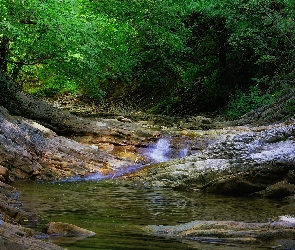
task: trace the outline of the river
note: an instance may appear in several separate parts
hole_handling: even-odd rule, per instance
[[[70,250],[105,249],[112,250],[131,249],[168,250],[180,249],[184,250],[195,249],[261,249],[269,246],[263,246],[223,244],[211,244],[196,242],[192,242],[150,235],[141,228],[147,225],[174,225],[195,220],[232,220],[250,222],[265,222],[270,218],[274,218],[281,215],[294,213],[294,200],[281,201],[266,199],[219,196],[214,195],[155,188],[148,188],[125,185],[117,180],[103,180],[99,181],[87,181],[43,183],[18,181],[13,185],[21,191],[20,201],[24,203],[24,209],[36,212],[44,218],[42,225],[50,221],[58,221],[71,223],[97,233],[94,237],[81,239],[73,238],[53,237],[48,240]]]

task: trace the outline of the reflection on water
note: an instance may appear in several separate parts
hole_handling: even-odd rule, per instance
[[[171,250],[180,249],[186,250],[191,249],[258,249],[251,246],[236,246],[182,242],[176,239],[148,235],[141,230],[141,226],[152,225],[174,225],[195,220],[233,220],[251,222],[266,222],[270,218],[285,214],[294,214],[294,201],[283,202],[263,199],[237,198],[174,191],[170,190],[139,188],[120,185],[115,182],[108,181],[76,182],[49,184],[44,184],[21,182],[14,183],[16,187],[22,191],[20,199],[25,205],[25,209],[29,209],[41,214],[45,221],[58,221],[71,223],[95,232],[95,237],[76,241],[72,239],[56,238],[50,239],[69,250],[106,249],[112,250],[129,249],[143,249],[160,250],[167,249]]]

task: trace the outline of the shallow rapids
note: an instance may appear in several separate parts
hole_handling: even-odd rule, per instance
[[[139,150],[138,154],[145,160],[139,161],[129,165],[121,166],[115,168],[111,171],[106,174],[98,171],[97,172],[88,174],[84,176],[77,176],[65,179],[58,181],[58,182],[93,181],[99,181],[107,179],[115,179],[124,175],[136,172],[147,165],[168,161],[172,159],[185,157],[189,154],[190,150],[190,142],[187,140],[182,140],[181,143],[175,144],[171,144],[171,138],[167,137],[158,139],[155,143],[151,143],[148,147]]]

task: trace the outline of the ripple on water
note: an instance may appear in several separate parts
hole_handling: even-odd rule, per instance
[[[47,183],[43,184],[20,182],[14,185],[23,192],[19,200],[25,204],[25,209],[33,210],[42,215],[45,221],[58,221],[71,223],[95,232],[97,236],[74,242],[68,243],[56,242],[69,250],[102,249],[138,249],[138,245],[143,249],[155,250],[170,249],[180,249],[187,250],[198,246],[199,249],[232,249],[218,245],[206,245],[199,243],[190,243],[184,244],[176,239],[169,239],[145,234],[140,228],[147,225],[175,225],[196,220],[232,220],[250,222],[265,222],[270,218],[274,218],[281,215],[294,213],[294,200],[278,201],[265,199],[229,197],[161,189],[153,188],[144,188],[125,186],[116,181],[106,180],[98,182],[81,182]]]

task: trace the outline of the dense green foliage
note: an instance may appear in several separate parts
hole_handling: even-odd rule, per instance
[[[242,115],[264,105],[270,104],[274,102],[275,95],[267,94],[261,95],[260,91],[257,85],[254,86],[251,86],[247,92],[244,92],[240,90],[237,90],[232,97],[232,99],[229,105],[229,110],[228,108],[227,114],[230,118],[235,119],[239,118]]]
[[[102,98],[106,92],[111,95],[115,88],[123,89],[126,96],[145,96],[147,100],[156,99],[149,107],[152,111],[164,112],[193,113],[215,110],[227,104],[232,96],[230,115],[235,117],[270,100],[268,90],[279,90],[281,80],[292,85],[294,77],[295,33],[295,0],[200,0],[196,1],[176,0],[131,0],[127,1],[111,0],[0,0],[0,67],[20,84],[35,83],[37,93],[52,94],[64,91],[79,92],[88,97]],[[241,105],[239,111],[231,109]]]

